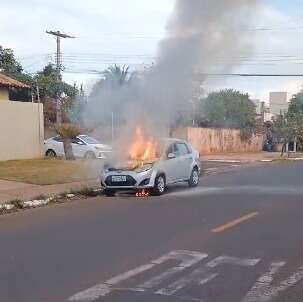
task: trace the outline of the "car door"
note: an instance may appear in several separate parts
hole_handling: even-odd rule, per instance
[[[75,157],[79,158],[83,158],[85,155],[87,151],[87,147],[85,143],[81,140],[78,138],[76,138],[72,140],[72,146],[73,152]]]
[[[175,145],[178,156],[178,179],[182,180],[189,179],[191,171],[190,171],[192,164],[192,155],[189,148],[188,147],[185,142],[179,142],[175,144]]]
[[[179,155],[178,155],[175,143],[172,143],[167,149],[165,153],[165,157],[166,157],[164,164],[166,177],[166,181],[168,184],[171,183],[177,182],[180,174],[178,163],[179,161]],[[171,154],[172,154],[175,156],[172,158],[167,157]]]
[[[51,146],[50,148],[54,150],[56,152],[57,156],[62,157],[65,155],[64,150],[63,141],[61,137],[59,136],[55,137],[51,140]]]

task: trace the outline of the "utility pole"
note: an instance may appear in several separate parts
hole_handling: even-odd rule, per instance
[[[55,36],[56,38],[57,49],[56,54],[56,80],[59,88],[59,86],[62,80],[61,73],[62,68],[61,55],[61,38],[65,39],[68,38],[75,38],[75,37],[65,34],[64,34],[59,31],[46,31],[46,33]],[[60,125],[62,121],[61,102],[61,98],[60,91],[58,91],[56,97],[56,119],[57,125]]]

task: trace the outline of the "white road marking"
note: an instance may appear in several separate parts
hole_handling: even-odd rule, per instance
[[[91,302],[106,296],[115,290],[120,291],[145,292],[145,291],[156,287],[169,278],[182,271],[189,268],[208,257],[205,253],[183,250],[171,252],[159,258],[154,260],[149,263],[138,267],[134,269],[118,275],[106,281],[74,295],[68,299],[68,301],[79,302]],[[184,276],[166,287],[156,291],[152,294],[169,296],[174,295],[177,299],[188,301],[203,302],[202,299],[177,295],[177,292],[192,283],[202,286],[208,283],[214,279],[220,274],[214,270],[221,265],[233,265],[245,267],[252,267],[259,263],[260,259],[254,259],[238,258],[226,256],[220,256],[202,266],[195,269],[186,276]],[[303,279],[303,266],[298,269],[295,273],[277,285],[273,285],[274,279],[281,269],[287,263],[283,262],[276,262],[271,264],[269,271],[259,278],[255,284],[251,289],[242,302],[268,302],[277,297],[282,292],[295,285]],[[156,265],[160,265],[170,260],[181,261],[178,265],[169,269],[134,288],[124,288],[116,286],[120,283],[151,269]]]
[[[241,266],[247,266],[245,267],[254,266],[262,259],[250,259],[240,258],[225,256],[220,256],[205,265],[207,267],[213,268],[223,264],[229,264]]]
[[[103,297],[107,295],[112,291],[111,286],[112,286],[143,272],[152,268],[155,264],[150,263],[139,267],[133,270],[127,271],[129,272],[124,273],[112,278],[105,282],[94,286],[86,290],[76,294],[68,299],[68,301],[93,301],[101,297]]]
[[[174,294],[181,289],[185,287],[191,283],[195,283],[200,285],[204,285],[218,276],[220,274],[212,272],[212,269],[220,265],[228,264],[251,267],[256,265],[261,259],[243,259],[225,256],[221,256],[208,263],[203,267],[201,267],[195,270],[188,276],[182,278],[171,284],[167,287],[161,289],[156,292],[158,294],[165,295],[169,296]]]
[[[172,268],[153,278],[148,281],[144,282],[143,284],[139,285],[139,288],[146,288],[144,289],[152,288],[158,285],[173,275],[182,271],[185,269],[190,267],[208,257],[208,255],[195,252],[190,252],[190,254],[187,250],[186,253],[179,253],[179,255],[176,255],[176,259],[180,258],[181,262],[178,266]]]
[[[99,298],[107,295],[114,290],[113,286],[123,281],[133,277],[139,274],[152,268],[156,265],[161,264],[169,260],[180,260],[182,263],[180,267],[184,266],[188,267],[207,257],[207,254],[203,254],[198,252],[188,251],[180,250],[182,251],[174,251],[167,254],[159,258],[154,260],[147,264],[134,269],[114,277],[103,283],[94,286],[88,289],[74,295],[67,300],[70,301],[93,301]],[[127,289],[130,290],[143,292],[145,289],[140,288]],[[161,279],[167,275],[162,275]],[[171,272],[168,277],[172,275]]]
[[[225,163],[246,163],[251,161],[235,160],[219,160],[221,159],[217,160],[216,159],[212,160],[208,160],[208,162],[212,162]]]
[[[275,263],[272,263],[269,271],[262,276],[256,283],[252,288],[247,295],[241,302],[265,302],[270,301],[278,296],[280,292],[284,291],[293,286],[303,279],[303,266],[299,268],[297,272],[296,272],[285,280],[281,282],[278,286],[273,286],[272,284],[274,277],[285,264],[285,262],[279,262]]]
[[[180,300],[192,302],[204,302],[204,300],[197,298],[195,298],[187,296],[174,296],[179,300]]]

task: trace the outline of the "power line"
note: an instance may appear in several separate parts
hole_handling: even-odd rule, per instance
[[[213,77],[219,76],[234,77],[303,77],[303,74],[271,74],[253,73],[202,73],[198,75],[203,75]]]
[[[290,74],[292,73],[287,74],[271,73],[265,74],[267,73],[195,73],[194,76],[219,77],[303,77],[303,74]],[[70,70],[72,69],[68,69],[63,73],[73,73],[94,74],[100,74],[100,75],[104,73],[104,71],[91,69],[78,69]]]

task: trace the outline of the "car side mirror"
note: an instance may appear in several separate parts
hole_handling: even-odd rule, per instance
[[[172,159],[176,158],[176,155],[173,153],[169,153],[167,156],[168,159]]]

